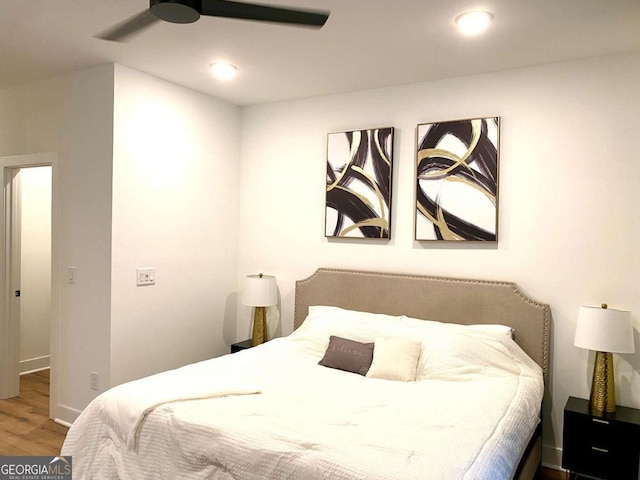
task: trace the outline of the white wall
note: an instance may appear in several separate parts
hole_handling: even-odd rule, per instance
[[[235,341],[238,238],[239,141],[240,109],[232,105],[116,64],[113,183],[113,216],[111,326],[111,385],[192,362],[228,353],[230,344]],[[136,267],[156,267],[156,286],[136,287]]]
[[[21,265],[20,332],[20,371],[24,372],[49,366],[50,346],[51,269],[51,200],[52,166],[25,168],[20,171],[21,215]]]
[[[569,394],[588,398],[593,356],[588,352],[572,346],[578,307],[606,302],[612,307],[632,309],[636,329],[640,323],[640,252],[636,245],[640,234],[638,218],[640,164],[637,160],[637,113],[640,109],[640,54],[630,54],[405,86],[243,108],[240,207],[240,246],[239,279],[258,270],[276,275],[281,294],[282,332],[287,335],[292,329],[294,281],[309,275],[320,266],[429,274],[515,281],[534,299],[551,304],[553,318],[551,374],[544,426],[545,463],[559,464],[563,408]],[[417,123],[496,115],[501,117],[499,209],[499,245],[455,245],[413,241],[415,132]],[[388,243],[377,241],[329,241],[323,237],[326,136],[328,132],[395,125],[396,129],[393,181],[392,238]],[[618,398],[622,405],[640,407],[640,355],[616,355]],[[250,314],[246,306],[239,309],[238,338],[249,338]]]
[[[46,152],[58,152],[59,173],[54,174],[53,204],[60,206],[53,219],[53,254],[58,264],[52,278],[53,303],[56,309],[52,321],[58,324],[58,368],[52,370],[52,390],[57,391],[58,402],[51,414],[69,422],[98,393],[90,389],[89,372],[93,370],[109,376],[109,324],[110,314],[111,174],[113,115],[113,65],[106,65],[0,91],[0,155]],[[66,284],[66,268],[71,265],[77,268],[77,282],[73,285]]]
[[[54,215],[54,252],[59,264],[52,281],[59,348],[52,384],[59,400],[51,415],[69,422],[102,390],[126,380],[228,352],[228,345],[236,340],[239,156],[240,108],[118,65],[106,65],[10,89],[0,90],[0,155],[53,151],[59,153],[59,175],[54,180],[54,205],[59,204],[58,215]],[[135,288],[135,267],[157,267],[157,284],[153,287]],[[99,391],[90,389],[90,371],[99,373]],[[67,267],[76,267],[76,283],[67,283]]]

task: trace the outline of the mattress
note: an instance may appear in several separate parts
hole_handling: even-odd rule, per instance
[[[540,406],[544,389],[541,370],[506,333],[399,317],[378,316],[371,321],[345,321],[334,311],[325,309],[289,336],[253,348],[121,385],[98,396],[82,413],[70,429],[61,453],[73,456],[74,478],[135,479],[139,478],[196,479],[330,479],[334,480],[377,479],[512,479],[519,460],[539,422]],[[414,381],[396,381],[372,378],[318,365],[327,346],[329,333],[360,341],[374,340],[381,335],[404,336],[421,341],[422,349]]]

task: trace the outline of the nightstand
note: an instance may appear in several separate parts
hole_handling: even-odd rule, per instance
[[[562,467],[572,472],[606,480],[637,480],[639,471],[640,447],[640,410],[632,408],[617,406],[615,413],[600,415],[591,414],[588,400],[569,397],[564,410]]]
[[[247,349],[252,348],[252,340],[250,339],[248,340],[247,340],[232,344],[230,349],[230,353],[234,353]]]

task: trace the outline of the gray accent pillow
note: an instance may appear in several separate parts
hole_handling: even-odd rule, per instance
[[[366,375],[371,365],[373,358],[374,343],[361,343],[353,340],[331,335],[328,347],[324,356],[318,363],[319,365],[355,373],[362,375]]]

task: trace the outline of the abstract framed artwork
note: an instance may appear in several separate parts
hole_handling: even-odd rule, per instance
[[[498,238],[498,185],[499,117],[488,117],[423,124],[417,126],[415,240],[458,241],[476,241],[495,242]]]
[[[394,127],[349,131],[328,134],[327,153],[326,199],[325,208],[325,237],[340,237],[389,239],[391,230],[391,188]]]

